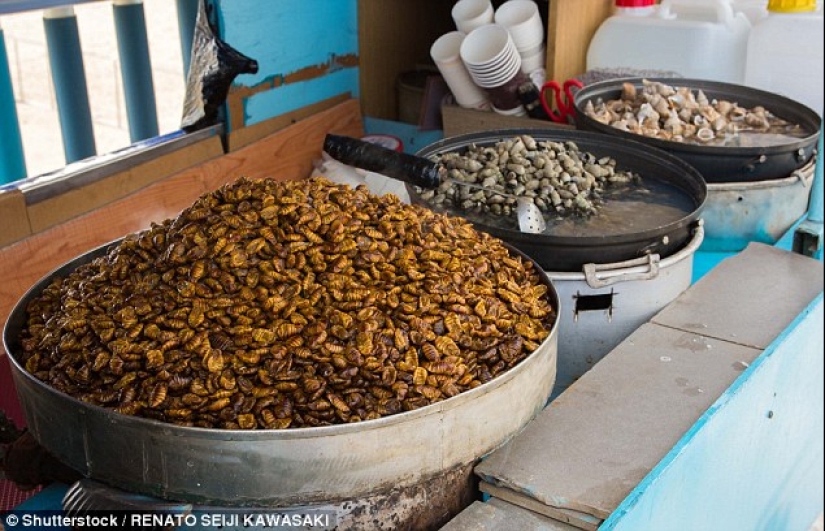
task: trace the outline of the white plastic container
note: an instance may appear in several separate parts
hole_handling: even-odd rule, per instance
[[[685,77],[735,83],[743,83],[748,38],[751,26],[746,14],[734,10],[730,0],[663,0],[658,7],[650,0],[616,0],[616,13],[603,22],[592,39],[587,54],[587,69],[610,68],[650,69],[676,72]]]
[[[753,27],[747,49],[746,72],[744,84],[783,95],[810,107],[823,116],[823,69],[824,53],[823,10],[817,9],[815,0],[770,0],[768,4],[768,16]]]
[[[547,272],[558,294],[562,311],[559,315],[559,335],[556,384],[552,397],[557,396],[584,374],[635,330],[679,296],[691,284],[694,255],[704,240],[704,228],[699,225],[689,243],[675,254],[662,258],[656,254],[624,262],[609,264],[582,264],[582,272]]]
[[[759,22],[768,15],[766,0],[732,0],[733,9],[737,12],[741,12],[746,15],[752,26]]]

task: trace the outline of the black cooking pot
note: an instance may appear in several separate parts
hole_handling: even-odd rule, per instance
[[[673,86],[689,88],[694,91],[701,89],[709,99],[728,100],[746,108],[761,106],[780,118],[802,127],[806,136],[799,138],[789,138],[786,143],[762,147],[745,147],[690,144],[653,138],[620,130],[600,122],[586,115],[584,109],[588,102],[607,101],[621,98],[623,83],[631,83],[641,90],[643,78],[621,78],[591,84],[578,91],[575,96],[576,122],[577,129],[604,133],[618,139],[634,140],[666,151],[680,158],[698,170],[708,183],[725,182],[749,182],[783,178],[805,165],[812,158],[820,130],[821,118],[815,111],[800,103],[774,93],[734,84],[693,79],[673,78],[647,78],[651,81],[657,81]]]
[[[707,186],[699,172],[678,158],[665,152],[634,141],[627,141],[601,134],[565,129],[510,129],[468,134],[443,139],[420,150],[418,156],[432,159],[438,154],[455,151],[461,152],[471,145],[482,146],[493,145],[502,140],[525,134],[538,141],[575,142],[580,151],[589,152],[599,158],[607,156],[616,160],[616,169],[635,172],[646,182],[657,181],[669,190],[671,194],[681,196],[682,203],[690,205],[687,212],[677,219],[668,219],[638,231],[630,220],[625,224],[620,222],[610,234],[591,234],[584,236],[562,236],[545,233],[531,234],[520,232],[517,226],[510,228],[503,224],[501,216],[485,213],[482,217],[471,215],[457,207],[436,207],[439,211],[467,218],[480,230],[497,237],[526,253],[547,271],[562,272],[580,272],[586,263],[606,264],[619,262],[650,254],[658,254],[662,257],[669,256],[685,246],[692,234],[706,199]],[[412,203],[435,208],[421,198],[414,186],[406,184]]]

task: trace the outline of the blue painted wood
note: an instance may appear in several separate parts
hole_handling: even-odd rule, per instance
[[[244,125],[248,126],[339,94],[358,95],[359,71],[356,65],[343,65],[339,58],[358,57],[358,39],[357,0],[280,0],[264,5],[258,0],[211,0],[215,6],[221,38],[240,52],[258,61],[260,71],[254,75],[241,75],[235,81],[234,86],[260,90],[248,97],[244,107]]]
[[[825,479],[823,472],[823,429],[825,425],[823,410],[823,297],[821,293],[713,405],[600,527],[601,531],[676,530],[806,530],[822,510]]]
[[[24,154],[11,78],[8,64],[8,60],[3,31],[0,26],[0,185],[25,178],[27,174]]]
[[[159,131],[158,126],[156,105],[143,2],[131,4],[113,4],[113,16],[115,24],[123,85],[131,142],[135,142],[157,136]]]
[[[347,92],[354,93],[352,88],[358,86],[358,69],[344,69],[313,80],[284,85],[255,95],[247,99],[244,106],[244,125],[248,126],[292,111]]]
[[[64,152],[67,164],[96,155],[95,142],[84,67],[76,16],[72,11],[70,15],[62,13],[54,17],[44,16],[44,26],[52,77],[58,109],[64,147]]]

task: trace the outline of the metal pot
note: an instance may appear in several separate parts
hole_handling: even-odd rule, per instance
[[[617,224],[621,231],[611,235],[567,236],[522,233],[516,228],[502,228],[498,216],[490,214],[480,218],[470,217],[459,209],[444,209],[448,214],[465,216],[479,229],[510,243],[537,261],[546,271],[581,271],[582,264],[619,262],[655,254],[667,256],[682,248],[690,238],[706,199],[707,187],[702,177],[696,170],[672,155],[637,142],[614,138],[601,134],[571,130],[525,129],[504,129],[454,136],[432,144],[419,151],[417,156],[430,158],[441,153],[459,151],[473,144],[477,146],[493,145],[500,140],[524,134],[531,135],[538,141],[575,142],[580,150],[589,152],[599,157],[609,156],[617,160],[617,167],[640,174],[644,178],[672,186],[672,193],[681,195],[691,206],[691,210],[679,219],[665,221],[651,229],[638,230],[629,225]],[[412,203],[430,207],[409,184],[407,187]]]
[[[786,178],[749,182],[713,183],[708,184],[708,198],[703,214],[706,236],[701,250],[715,252],[737,252],[743,250],[750,242],[775,243],[807,212],[814,174],[814,165],[810,162],[806,167],[796,171]]]
[[[547,272],[555,287],[564,309],[559,315],[559,339],[556,383],[553,395],[558,395],[582,376],[629,335],[680,295],[691,284],[694,255],[703,242],[705,232],[700,222],[688,244],[673,255],[666,257],[655,255],[625,262],[602,264],[584,264],[581,272]]]
[[[38,442],[53,455],[86,476],[129,491],[170,500],[215,505],[284,507],[317,503],[336,503],[412,486],[472,463],[508,440],[540,411],[552,391],[556,375],[557,323],[536,350],[514,368],[483,385],[436,404],[376,420],[325,427],[278,430],[225,430],[184,427],[139,417],[128,416],[77,400],[56,390],[30,375],[20,364],[20,334],[25,322],[27,304],[53,280],[106,253],[107,245],[72,260],[36,283],[16,304],[3,331],[4,348],[10,356],[12,373],[28,427]],[[549,279],[534,262],[554,308],[558,309],[558,297]],[[510,252],[531,260],[512,247]]]
[[[816,112],[802,104],[777,94],[740,85],[695,79],[652,78],[648,80],[703,91],[711,99],[722,99],[735,102],[744,107],[762,106],[777,116],[802,127],[807,134],[804,138],[791,139],[782,144],[760,147],[738,147],[697,145],[651,138],[638,134],[622,131],[597,121],[585,114],[584,109],[588,102],[607,101],[620,98],[623,83],[631,83],[638,88],[642,88],[642,78],[624,78],[604,81],[586,86],[575,94],[576,124],[578,129],[603,133],[619,140],[634,140],[668,152],[680,158],[698,170],[708,183],[727,182],[745,182],[784,178],[807,163],[812,157],[820,131],[821,118]]]

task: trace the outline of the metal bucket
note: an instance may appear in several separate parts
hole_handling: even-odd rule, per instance
[[[48,275],[32,287],[15,306],[4,329],[3,342],[11,361],[12,374],[28,427],[35,439],[50,453],[85,476],[134,493],[202,505],[276,507],[333,503],[374,498],[408,489],[414,493],[415,487],[451,471],[459,475],[473,463],[514,436],[543,408],[556,380],[557,322],[536,350],[511,370],[478,387],[433,405],[375,420],[333,426],[278,430],[223,430],[186,427],[122,414],[75,399],[58,391],[27,373],[18,360],[21,350],[19,335],[25,322],[27,304],[53,280],[106,253],[107,245],[77,258]],[[553,308],[560,308],[555,289],[536,263],[510,246],[510,252],[532,262],[546,286]]]
[[[547,272],[557,291],[562,307],[559,317],[559,337],[556,384],[553,395],[557,396],[586,372],[636,329],[651,318],[691,285],[693,256],[702,243],[705,231],[700,223],[685,248],[662,260],[658,254],[623,262],[604,264],[585,264],[580,272]]]
[[[708,183],[708,195],[703,214],[706,232],[702,250],[716,252],[737,252],[743,250],[751,241],[773,244],[801,218],[807,210],[814,173],[814,162],[792,173],[789,177],[773,180],[750,182]]]

